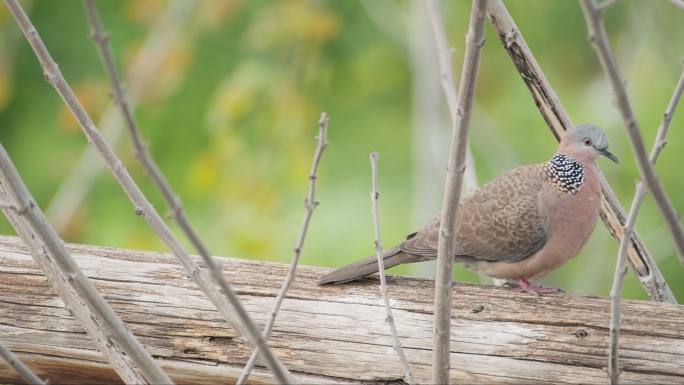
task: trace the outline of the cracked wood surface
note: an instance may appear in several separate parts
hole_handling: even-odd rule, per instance
[[[508,289],[459,284],[455,286],[451,342],[451,382],[474,384],[509,383],[606,383],[609,301],[603,298],[555,295],[540,298]],[[183,271],[172,256],[160,253],[76,245],[68,245],[76,261],[135,334],[177,384],[219,384],[235,382],[251,351],[197,288],[182,277]],[[302,266],[281,310],[270,343],[275,353],[302,384],[348,383],[402,383],[403,371],[394,351],[375,277],[350,285],[318,287],[316,282],[328,269]],[[30,368],[53,384],[119,383],[118,378],[65,308],[18,238],[0,236],[0,340],[21,357]],[[624,383],[653,384],[684,384],[684,306],[636,301],[624,301],[621,346]],[[387,277],[399,334],[418,383],[429,383],[432,341],[433,282],[427,280]],[[287,265],[222,258],[217,260],[253,317],[262,327],[268,319],[273,300],[287,269]],[[262,365],[257,367],[249,383],[273,383],[273,378]],[[14,371],[3,362],[0,366],[0,382],[21,383]]]

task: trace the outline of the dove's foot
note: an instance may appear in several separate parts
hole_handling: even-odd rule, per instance
[[[564,292],[562,289],[558,288],[545,287],[540,285],[533,284],[526,279],[518,279],[514,281],[519,287],[523,291],[529,293],[538,295],[545,294],[549,294],[560,293]]]

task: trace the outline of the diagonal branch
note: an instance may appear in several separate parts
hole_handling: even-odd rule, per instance
[[[161,193],[168,206],[173,218],[190,241],[199,254],[209,256],[210,254],[207,247],[202,241],[185,215],[180,199],[174,192],[167,179],[143,142],[139,129],[131,108],[120,77],[117,70],[109,43],[110,39],[109,35],[105,33],[93,0],[84,0],[84,4],[88,21],[91,27],[91,36],[98,47],[112,86],[114,103],[118,106],[130,134],[136,156]]]
[[[85,330],[99,351],[112,366],[118,375],[124,382],[146,384],[145,380],[136,369],[129,356],[123,354],[122,350],[117,342],[108,338],[103,322],[96,322],[96,315],[89,310],[85,301],[80,298],[73,285],[55,264],[53,258],[49,256],[45,246],[19,215],[16,210],[3,208],[3,213],[17,233],[28,247],[34,260],[42,270],[55,291],[64,303],[65,307],[74,318]]]
[[[433,352],[432,383],[449,383],[450,349],[450,324],[451,316],[453,261],[452,253],[455,239],[455,223],[461,192],[467,143],[470,115],[479,65],[481,48],[484,43],[483,35],[485,12],[487,0],[473,0],[468,31],[466,38],[466,46],[459,88],[459,92],[453,122],[453,131],[440,224],[438,244],[437,269],[435,283],[434,343]],[[437,7],[436,0],[425,0],[428,9]],[[447,70],[442,67],[442,74]]]
[[[383,248],[381,242],[381,235],[378,204],[379,193],[377,187],[377,165],[379,156],[377,152],[372,152],[370,155],[372,176],[371,183],[372,187],[371,192],[372,211],[373,217],[375,237],[375,247],[379,270],[380,284],[380,290],[386,312],[386,320],[389,326],[393,341],[393,347],[397,354],[404,370],[404,377],[407,382],[412,385],[416,383],[401,344],[393,315],[388,292],[383,255]]]
[[[10,199],[14,202],[16,209],[5,209],[5,213],[12,211],[16,212],[17,216],[7,215],[12,223],[21,222],[15,228],[28,245],[39,241],[52,262],[41,266],[47,271],[54,267],[51,276],[65,278],[75,295],[65,297],[64,302],[71,306],[76,302],[84,304],[87,309],[81,316],[94,317],[101,327],[96,333],[102,332],[102,335],[92,336],[99,348],[107,344],[115,343],[123,350],[117,354],[130,357],[131,364],[122,356],[109,362],[126,364],[123,368],[115,367],[125,381],[141,381],[152,384],[161,383],[172,383],[169,377],[143,347],[80,269],[66,249],[63,242],[49,223],[29,192],[5,150],[0,144],[0,177]],[[142,374],[143,378],[137,374],[136,367]],[[106,355],[106,348],[101,351]],[[53,280],[53,286],[57,286]]]
[[[634,151],[637,159],[642,178],[660,210],[671,233],[681,261],[684,264],[684,230],[671,202],[660,183],[653,167],[649,161],[637,121],[635,117],[618,67],[608,42],[601,11],[597,9],[594,0],[582,0],[581,4],[586,19],[589,37],[596,52],[604,72],[611,84]]]
[[[453,55],[453,51],[447,40],[446,33],[439,10],[439,4],[432,2],[426,2],[426,10],[435,40],[435,47],[437,51],[437,59],[441,73],[440,77],[449,114],[452,122],[457,119],[458,111],[458,104],[456,92],[456,85],[451,67]],[[474,191],[478,188],[477,173],[475,170],[475,159],[468,143],[466,146],[465,170],[463,174],[463,179],[466,191],[470,193]]]
[[[74,115],[88,139],[97,149],[117,181],[125,191],[135,208],[136,214],[141,215],[159,237],[172,251],[183,267],[188,277],[203,291],[216,307],[221,315],[254,347],[260,348],[268,366],[280,383],[294,383],[294,378],[273,354],[262,337],[258,329],[245,310],[236,294],[227,283],[216,262],[208,255],[201,255],[212,277],[219,286],[221,291],[212,283],[210,278],[189,255],[133,180],[123,164],[97,129],[69,86],[34,27],[16,0],[4,0],[39,60],[46,79],[55,89]]]
[[[197,3],[195,0],[171,0],[166,9],[152,28],[143,45],[136,55],[128,70],[126,94],[128,103],[133,109],[139,103],[145,91],[149,87],[160,67],[168,55],[183,27],[192,14],[193,9]],[[71,172],[63,181],[51,199],[46,209],[46,214],[55,228],[60,231],[66,227],[99,174],[105,165],[97,159],[98,155],[93,147],[87,146],[83,151]],[[122,126],[116,106],[112,103],[105,111],[97,126],[115,148],[121,136]]]
[[[620,309],[624,279],[627,273],[626,265],[628,240],[631,235],[642,203],[647,191],[641,179],[637,184],[636,190],[624,228],[624,235],[619,248],[610,296],[611,304],[611,314],[609,344],[609,358],[608,373],[612,384],[618,384],[620,375],[619,360],[619,345],[620,323],[621,316]],[[665,145],[667,135],[673,114],[684,90],[684,68],[660,124],[649,158],[650,164],[655,165],[658,157]]]
[[[444,26],[438,4],[433,1],[426,2],[428,15],[432,27],[441,75],[441,82],[452,123],[458,119],[458,106],[456,86],[453,76],[452,67],[452,49],[449,47]],[[474,158],[468,144],[466,144],[466,152],[464,178],[466,189],[469,193],[477,189],[478,185],[477,177],[474,166]]]
[[[269,339],[276,320],[277,315],[280,309],[286,294],[290,286],[294,280],[301,253],[309,226],[314,210],[318,207],[319,203],[316,199],[315,195],[319,164],[324,150],[327,146],[328,113],[323,112],[318,123],[319,128],[319,132],[316,138],[317,144],[309,176],[309,183],[307,196],[305,200],[305,212],[304,219],[296,245],[295,245],[293,257],[286,277],[276,298],[269,321],[263,332],[263,339]],[[237,382],[238,385],[245,383],[254,367],[259,354],[259,349],[254,349]]]
[[[41,379],[16,356],[13,352],[8,349],[0,342],[0,356],[12,367],[17,371],[26,382],[32,385],[46,385],[46,382]]]
[[[425,6],[418,1],[410,2],[408,12],[411,16],[408,29],[404,30],[396,21],[402,19],[401,9],[396,3],[373,0],[362,0],[361,4],[376,27],[401,53],[406,55],[411,67],[413,82],[414,116],[413,128],[414,144],[414,162],[419,163],[414,172],[422,178],[413,182],[419,185],[428,181],[433,184],[431,179],[437,179],[435,175],[424,176],[425,173],[433,174],[442,167],[441,162],[437,162],[435,154],[430,153],[430,138],[422,138],[421,136],[434,136],[436,131],[432,126],[441,126],[441,118],[432,115],[441,115],[440,105],[435,103],[432,92],[426,90],[431,88],[433,72],[431,67],[436,64],[431,55],[433,50],[431,46],[425,44],[423,35],[427,32],[424,25],[427,21]],[[469,142],[466,157],[466,168],[464,174],[464,188],[468,194],[479,187],[475,162]],[[427,161],[419,159],[420,156],[428,156],[433,160]],[[433,215],[435,210],[423,210],[426,214]],[[416,194],[418,202],[421,198],[420,194]],[[430,188],[423,185],[421,188]]]
[[[574,125],[533,55],[520,31],[501,0],[490,0],[488,12],[491,23],[499,36],[504,48],[509,54],[515,66],[529,90],[544,119],[554,135],[558,140],[566,129]],[[676,303],[676,300],[652,257],[649,253],[638,234],[634,231],[628,252],[630,264],[650,298],[655,301]],[[623,230],[626,214],[609,184],[601,172],[600,177],[602,188],[601,217],[612,236],[619,241],[623,238]]]

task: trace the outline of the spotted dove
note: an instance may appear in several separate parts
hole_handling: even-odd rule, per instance
[[[474,271],[487,276],[514,281],[525,291],[537,293],[550,292],[550,289],[530,283],[530,279],[538,279],[578,254],[595,227],[600,209],[600,183],[595,160],[602,154],[617,163],[617,158],[608,151],[607,137],[600,128],[590,125],[582,125],[569,129],[563,137],[554,156],[545,163],[521,166],[492,180],[461,200],[457,214],[454,253],[454,260]],[[383,256],[385,268],[401,264],[436,259],[440,216],[436,216],[421,230],[411,234],[399,245],[386,251]],[[377,258],[373,256],[329,273],[321,279],[320,284],[333,284],[349,282],[378,272]]]

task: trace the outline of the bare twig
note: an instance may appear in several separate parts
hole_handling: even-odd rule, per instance
[[[627,272],[626,265],[628,240],[631,235],[640,208],[647,191],[641,179],[637,184],[635,195],[628,215],[624,230],[624,235],[619,248],[612,286],[610,293],[611,307],[611,316],[609,346],[609,376],[612,384],[618,384],[620,375],[619,358],[620,308],[624,278]],[[654,166],[660,153],[664,147],[672,116],[684,90],[684,68],[683,70],[657,132],[656,139],[651,151],[649,159],[650,163]]]
[[[80,300],[84,302],[97,319],[103,323],[102,328],[106,335],[99,340],[112,340],[116,342],[141,372],[147,383],[173,383],[130,331],[79,268],[66,249],[63,242],[49,223],[29,192],[11,161],[3,146],[0,144],[0,176],[10,198],[18,208],[16,213],[24,220],[30,231],[38,237],[55,264],[76,292]],[[30,238],[24,240],[30,243]]]
[[[135,56],[128,72],[126,94],[129,105],[134,108],[141,99],[145,91],[150,85],[159,69],[171,50],[186,22],[190,17],[197,2],[193,0],[172,0],[152,28],[142,47]],[[70,173],[64,180],[56,191],[46,209],[46,214],[55,228],[60,231],[66,227],[99,174],[105,165],[98,160],[98,154],[94,147],[87,145]],[[114,148],[118,144],[122,131],[122,124],[116,105],[112,103],[104,112],[97,126],[109,141]]]
[[[211,259],[209,251],[196,232],[185,215],[179,198],[173,191],[168,181],[145,145],[128,101],[119,75],[115,65],[109,42],[111,38],[105,33],[93,0],[84,0],[84,6],[88,21],[91,27],[91,36],[99,50],[113,89],[114,102],[119,108],[126,124],[133,144],[136,156],[163,196],[173,217],[198,252],[207,259]],[[252,368],[258,356],[258,348],[252,352]],[[273,325],[272,322],[264,333],[264,338],[268,339]],[[283,291],[283,296],[279,296],[277,300],[277,309],[285,296]],[[287,285],[294,279],[294,268],[291,278]],[[299,252],[295,259],[299,260]],[[295,269],[297,264],[293,262]]]
[[[114,102],[119,108],[126,124],[133,144],[136,156],[163,196],[173,218],[190,241],[199,254],[206,256],[210,255],[207,247],[202,241],[185,215],[180,199],[174,192],[163,172],[157,164],[144,143],[130,105],[115,64],[109,43],[110,37],[105,33],[93,0],[84,0],[87,18],[91,27],[91,36],[98,47],[112,85]]]
[[[0,356],[12,367],[17,371],[26,382],[32,385],[44,385],[47,383],[41,379],[29,368],[11,351],[5,347],[1,342],[0,345]]]
[[[245,310],[236,294],[227,283],[216,262],[208,255],[201,255],[213,279],[217,282],[223,294],[212,283],[210,278],[189,255],[135,183],[125,167],[99,132],[67,83],[34,27],[16,0],[4,0],[39,60],[47,80],[53,86],[72,112],[88,139],[97,149],[112,173],[129,197],[135,208],[136,214],[141,215],[153,229],[159,237],[173,252],[183,267],[187,275],[209,298],[221,314],[254,347],[259,347],[269,368],[281,383],[294,383],[294,378],[273,354],[262,337],[258,329]]]
[[[316,187],[316,182],[318,178],[318,170],[323,152],[327,145],[328,114],[323,112],[318,123],[319,128],[319,132],[316,138],[317,144],[308,179],[309,179],[308,192],[304,203],[305,211],[303,222],[297,242],[293,251],[293,256],[285,279],[276,298],[269,321],[263,332],[263,339],[269,339],[278,314],[286,294],[295,277],[301,253],[309,226],[314,210],[318,207],[319,203],[316,199],[315,195]],[[237,382],[238,385],[245,383],[254,367],[259,354],[259,349],[255,349],[252,353]]]
[[[440,77],[452,123],[458,119],[458,107],[456,85],[454,81],[451,67],[452,61],[452,49],[449,47],[438,4],[433,1],[426,1],[428,14],[432,28],[441,73]],[[477,178],[474,167],[474,159],[470,150],[470,146],[466,144],[466,156],[465,161],[466,167],[464,173],[464,180],[468,194],[478,188]]]
[[[596,3],[592,0],[582,0],[581,4],[586,20],[590,40],[594,47],[604,72],[611,84],[634,151],[637,159],[642,178],[651,193],[667,224],[678,251],[680,261],[684,264],[684,230],[674,209],[669,198],[663,189],[653,168],[649,161],[638,124],[632,110],[620,72],[608,42],[602,16],[602,12],[596,8]]]
[[[667,142],[667,135],[672,118],[672,117],[681,97],[684,92],[684,70],[683,70],[665,112],[664,112],[661,124],[657,132],[655,142],[650,153],[649,158],[651,164],[655,164],[660,153],[664,148]]]
[[[530,92],[544,119],[558,141],[563,132],[574,125],[533,55],[520,31],[501,0],[490,0],[488,10],[490,20],[501,40],[503,47],[509,54],[513,62]],[[673,303],[677,302],[654,260],[646,248],[638,233],[633,232],[631,245],[628,251],[629,260],[632,267],[639,279],[642,286],[652,300]],[[613,237],[619,241],[623,238],[623,227],[627,215],[601,172],[600,177],[602,189],[601,218]]]
[[[370,153],[371,171],[371,197],[372,209],[375,237],[375,249],[378,262],[380,282],[380,290],[386,311],[386,320],[389,326],[393,340],[393,347],[396,352],[403,367],[405,379],[409,384],[414,385],[415,381],[400,341],[392,312],[386,281],[385,269],[383,255],[383,249],[381,241],[381,235],[378,202],[379,194],[377,186],[377,165],[379,156],[377,152]]]
[[[370,18],[378,29],[397,49],[400,54],[404,54],[410,65],[412,82],[412,124],[413,190],[414,223],[421,224],[439,210],[439,200],[435,198],[440,195],[439,183],[443,183],[442,170],[447,157],[446,150],[440,151],[439,147],[449,133],[443,129],[447,126],[440,99],[440,79],[434,76],[435,71],[439,71],[439,65],[435,59],[435,46],[428,42],[430,32],[428,15],[424,4],[419,1],[407,2],[408,10],[402,10],[402,3],[373,0],[362,0],[361,2]],[[464,174],[464,188],[467,193],[475,191],[479,187],[475,162],[469,142],[466,158],[466,168]],[[428,266],[416,265],[412,269],[424,270]],[[395,21],[406,19],[406,28]],[[478,110],[477,101],[473,109]]]
[[[481,48],[484,43],[483,35],[485,12],[487,0],[473,0],[468,32],[466,38],[466,46],[459,88],[458,98],[454,103],[456,107],[452,116],[453,130],[444,197],[442,209],[438,245],[437,268],[435,284],[434,345],[433,352],[432,383],[449,383],[450,332],[453,262],[453,254],[455,222],[461,191],[470,116],[480,58]],[[434,25],[436,19],[441,19],[436,0],[425,0]],[[449,60],[440,59],[442,77],[449,77],[450,73],[446,67],[450,66]],[[448,80],[453,84],[453,78]]]

